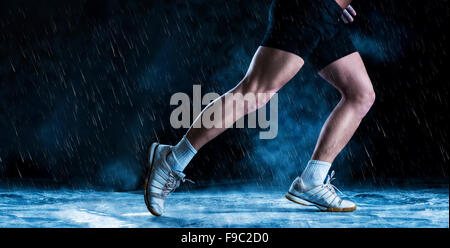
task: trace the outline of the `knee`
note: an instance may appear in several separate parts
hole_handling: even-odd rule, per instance
[[[277,83],[266,80],[266,79],[249,76],[246,76],[241,82],[239,85],[241,89],[242,90],[240,90],[242,94],[246,94],[251,93],[249,94],[268,93],[276,93],[279,89],[278,87],[273,86],[278,84]]]
[[[376,96],[371,84],[370,83],[370,87],[366,87],[361,89],[357,89],[346,91],[343,95],[343,99],[347,102],[353,107],[354,107],[360,116],[363,117],[367,114],[375,102]]]
[[[233,93],[242,95],[244,98],[248,107],[247,112],[252,112],[256,110],[261,108],[267,104],[275,93],[278,92],[279,88],[271,87],[271,82],[264,82],[264,80],[249,77],[245,77],[241,82],[236,88]]]

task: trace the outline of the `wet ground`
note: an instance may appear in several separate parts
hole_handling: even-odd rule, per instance
[[[150,215],[145,206],[141,192],[109,192],[58,190],[52,191],[27,190],[13,191],[0,191],[0,227],[444,227],[449,228],[449,192],[448,188],[418,189],[413,190],[397,189],[370,191],[359,189],[345,192],[347,197],[357,202],[358,209],[351,213],[331,213],[319,212],[316,208],[297,205],[285,199],[283,190],[244,189],[239,191],[223,190],[182,192],[172,194],[167,203],[168,209],[163,217],[155,217]]]

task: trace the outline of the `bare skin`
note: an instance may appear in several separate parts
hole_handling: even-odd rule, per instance
[[[320,71],[319,75],[340,91],[342,97],[340,101],[328,118],[323,127],[316,145],[312,158],[314,160],[318,160],[332,163],[335,158],[350,140],[358,127],[362,119],[367,113],[375,101],[375,94],[371,82],[359,53],[353,53],[332,63]]]
[[[353,0],[336,0],[336,1],[341,8],[344,9],[349,6],[352,1]]]
[[[248,93],[267,93],[274,94],[290,80],[294,77],[304,64],[303,59],[294,54],[277,49],[265,47],[259,47],[254,56],[247,72],[243,79],[239,82],[237,86],[226,93],[216,100],[210,103],[195,120],[193,124],[187,133],[187,138],[196,150],[198,150],[207,143],[223,132],[240,118],[249,113],[254,111],[263,106],[270,100],[270,98],[262,99],[257,99],[256,104],[250,105],[243,109],[236,109],[233,111],[235,101],[236,106],[243,106],[241,99],[235,98],[229,98],[229,101],[225,101],[226,97],[232,94],[240,93],[244,95]],[[212,107],[222,107],[223,111],[222,120],[217,119],[216,121],[222,121],[222,128],[204,128],[206,127],[193,128],[201,119],[205,110]],[[227,115],[224,113],[232,113]]]
[[[355,17],[357,13],[356,12],[350,4],[352,0],[336,0],[337,4],[342,8],[343,12],[341,16],[341,18],[346,24],[351,23],[354,21],[354,17]]]
[[[196,150],[199,149],[223,132],[240,118],[249,113],[254,111],[263,106],[269,101],[271,96],[275,93],[294,77],[304,64],[304,60],[297,55],[274,48],[259,47],[254,56],[246,74],[237,86],[209,104],[195,120],[193,124],[187,133],[187,138]],[[320,71],[318,74],[340,91],[342,98],[334,109],[323,126],[311,159],[323,161],[332,163],[335,158],[350,140],[358,127],[362,119],[370,109],[375,99],[375,96],[371,82],[359,53],[355,52],[332,63]],[[208,128],[202,127],[194,128],[200,121],[207,108],[223,107],[222,119],[213,120],[221,123],[222,128]],[[232,94],[240,93],[244,95],[248,93],[268,93],[269,97],[262,99],[257,99],[256,103],[247,105],[243,108],[232,110],[237,106],[243,106],[241,99],[233,98],[225,102],[226,97]],[[344,8],[355,17],[354,9],[348,9],[348,3]],[[350,0],[337,0],[338,4],[346,3]],[[347,19],[348,23],[354,20]]]

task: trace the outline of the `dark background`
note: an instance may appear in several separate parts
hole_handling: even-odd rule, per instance
[[[156,1],[100,0],[45,1],[1,0],[0,6],[0,182],[7,185],[23,184],[66,185],[73,187],[90,187],[117,190],[129,190],[137,188],[141,182],[146,150],[153,140],[174,144],[186,130],[174,130],[169,124],[169,116],[174,107],[169,105],[170,96],[177,91],[192,94],[192,84],[202,84],[202,93],[211,92],[224,93],[242,78],[266,28],[269,0],[231,1],[226,0]],[[447,1],[399,1],[380,0],[376,1],[355,1],[353,5],[358,12],[356,22],[350,26],[351,37],[364,59],[377,95],[376,103],[350,143],[334,163],[340,184],[391,185],[444,182],[448,184],[449,151],[448,110],[449,86],[447,74],[448,66],[444,66],[448,51],[449,10]],[[314,69],[307,66],[279,93],[279,133],[275,140],[259,140],[257,129],[230,129],[202,149],[187,170],[187,174],[202,185],[246,183],[287,186],[302,169],[308,160],[323,122],[339,99],[339,94],[316,75]]]

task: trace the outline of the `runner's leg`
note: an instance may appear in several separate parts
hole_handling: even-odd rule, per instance
[[[318,74],[339,90],[342,96],[341,100],[332,112],[326,121],[322,129],[312,156],[312,160],[324,161],[331,163],[349,141],[355,132],[364,116],[365,116],[375,101],[375,94],[371,82],[359,53],[356,52],[337,60],[324,68]]]

